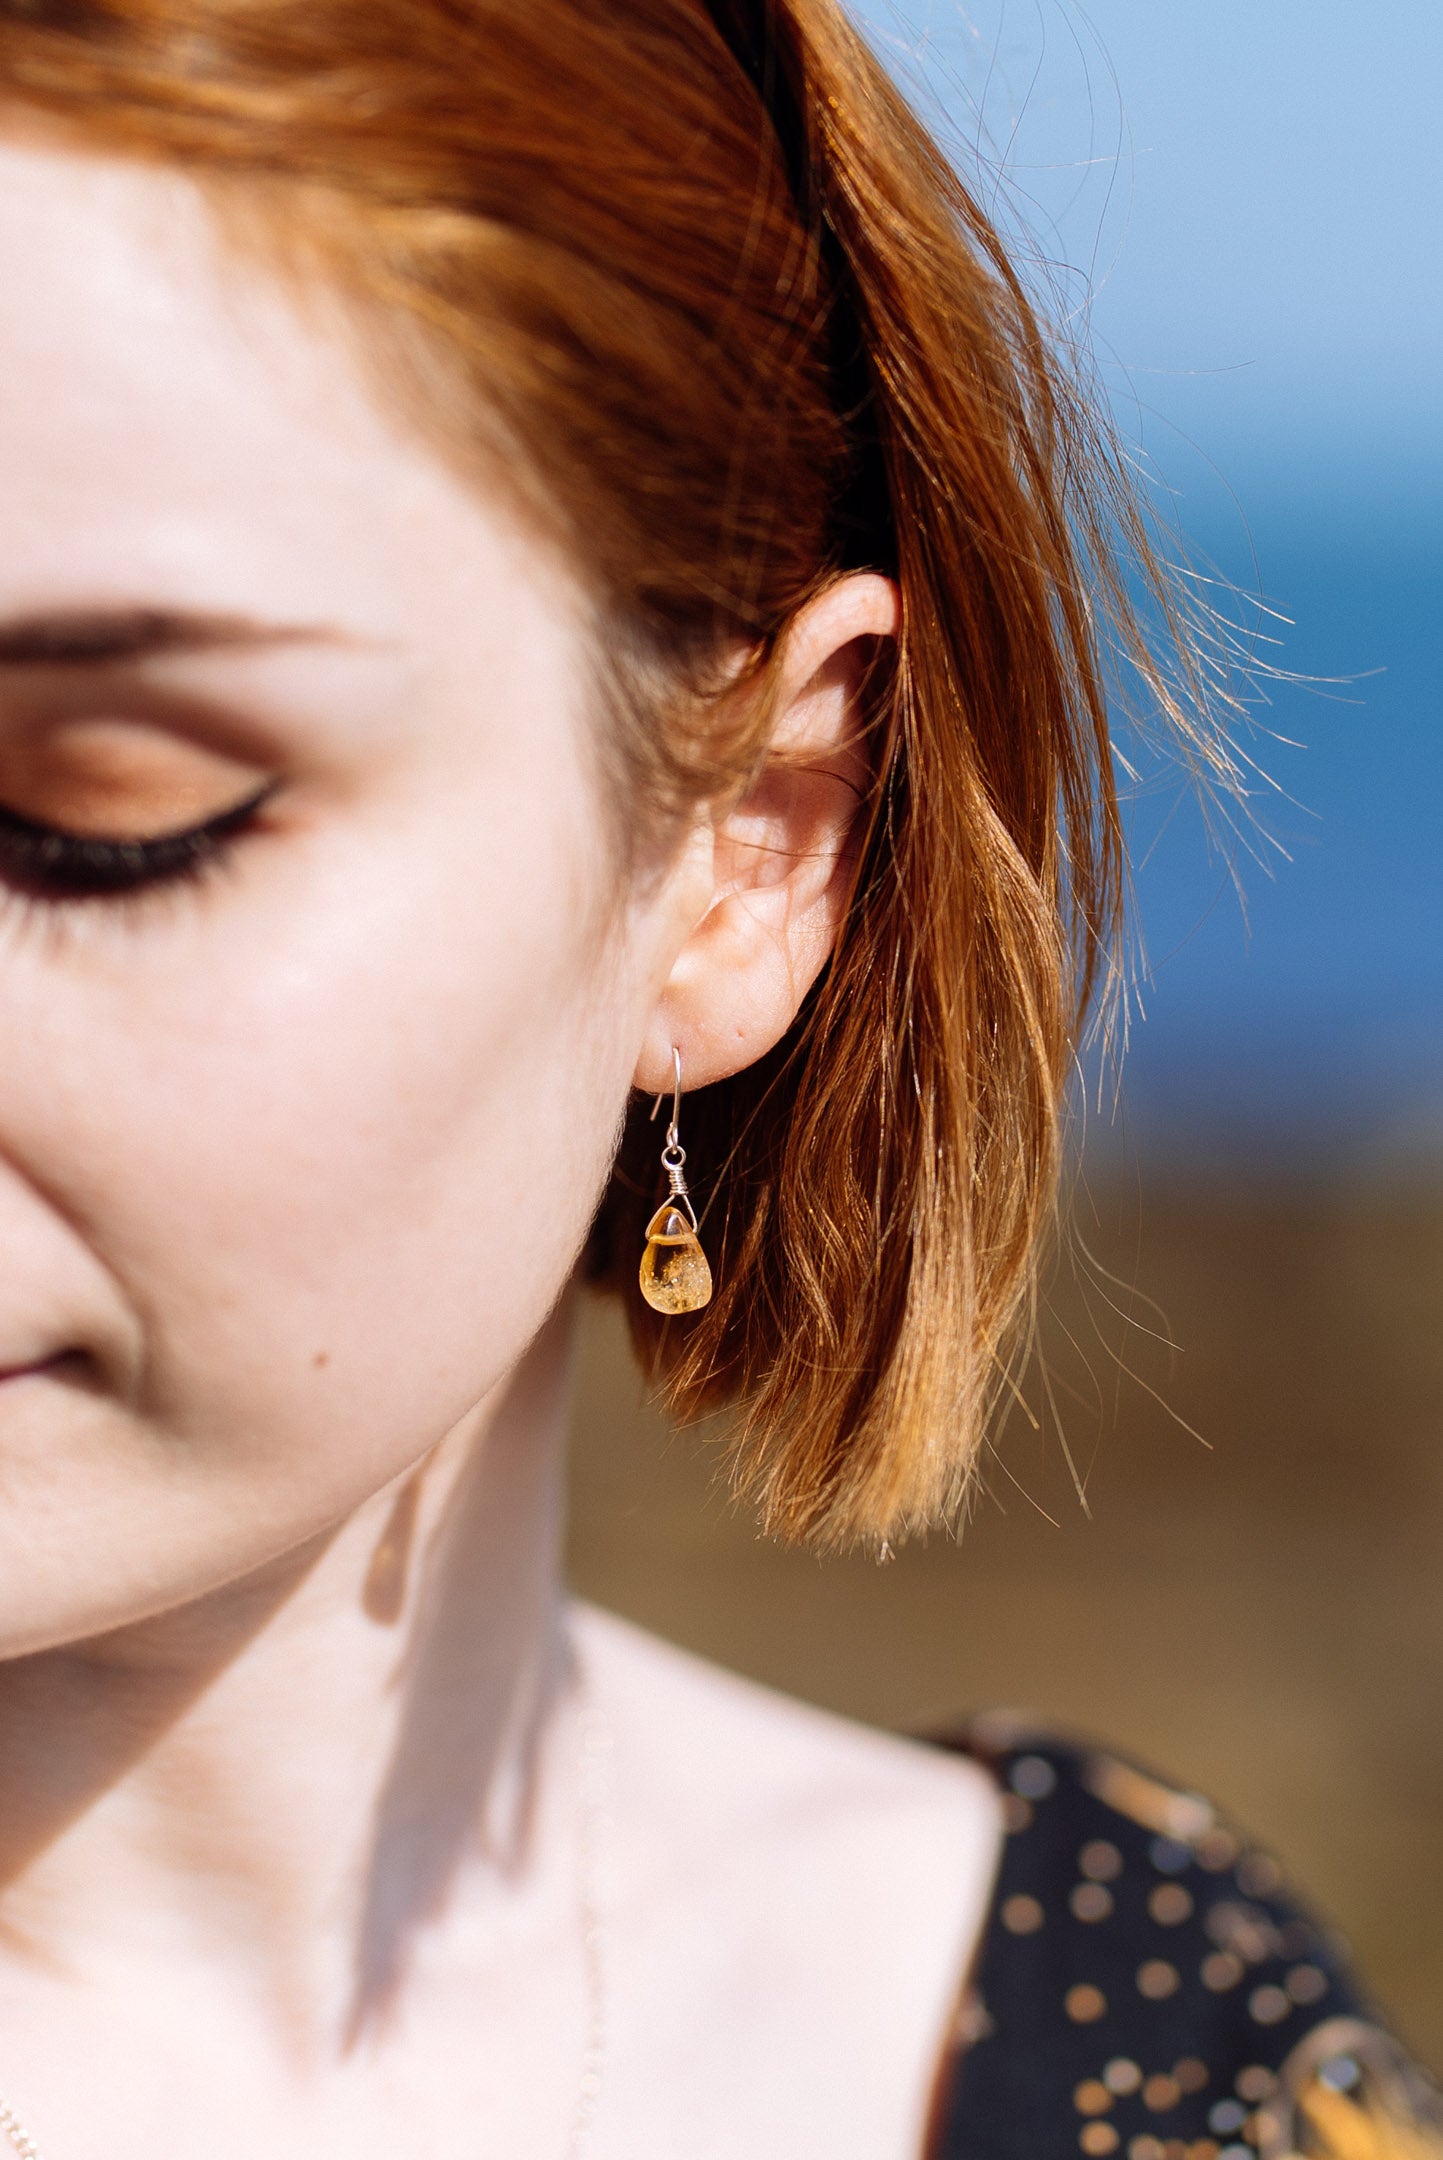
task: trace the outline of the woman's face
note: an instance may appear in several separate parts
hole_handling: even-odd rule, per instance
[[[221,251],[197,196],[177,177],[15,136],[0,147],[0,1000],[0,1654],[102,1631],[237,1576],[334,1522],[432,1446],[516,1361],[564,1282],[605,1176],[639,1041],[676,939],[665,887],[611,935],[613,883],[591,763],[581,608],[557,563],[374,402],[342,340],[293,312],[279,286]],[[236,823],[192,849],[56,848],[14,822],[140,844],[235,813]]]

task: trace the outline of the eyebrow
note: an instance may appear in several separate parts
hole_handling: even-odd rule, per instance
[[[231,614],[140,608],[110,610],[85,609],[34,613],[0,622],[0,667],[100,667],[179,653],[258,648],[298,642],[346,643],[340,632],[313,626],[273,624]]]

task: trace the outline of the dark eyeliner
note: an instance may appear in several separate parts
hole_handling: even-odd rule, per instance
[[[0,880],[41,898],[100,897],[184,879],[202,870],[246,825],[273,790],[271,783],[220,815],[188,828],[143,839],[73,834],[30,820],[0,806]]]

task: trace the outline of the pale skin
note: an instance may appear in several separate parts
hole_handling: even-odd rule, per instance
[[[606,1734],[606,2056],[593,2151],[634,2160],[917,2160],[928,2096],[996,1865],[998,1800],[972,1767],[775,1699],[568,1602],[556,1563],[573,1269],[630,1090],[667,1087],[675,1044],[690,1088],[736,1071],[782,1036],[831,949],[846,892],[859,671],[898,608],[885,579],[845,578],[798,616],[784,643],[774,762],[742,802],[703,808],[665,867],[618,897],[591,753],[590,669],[578,578],[386,405],[344,342],[257,267],[228,257],[187,182],[10,127],[0,149],[0,807],[82,837],[151,839],[265,798],[200,879],[67,899],[0,862],[0,2084],[49,2160],[201,2153],[213,2160],[564,2154],[588,2020],[577,1891],[582,1728]]]

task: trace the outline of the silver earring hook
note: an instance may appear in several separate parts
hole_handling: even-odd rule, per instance
[[[682,1070],[679,1050],[673,1045],[674,1082],[672,1094],[672,1112],[660,1158],[668,1176],[671,1200],[684,1208],[695,1232],[697,1225],[687,1188],[684,1169],[686,1154],[679,1141],[679,1119],[682,1088]],[[664,1091],[655,1097],[649,1121],[655,1121],[665,1097]]]
[[[667,1134],[667,1147],[675,1147],[678,1143],[680,1102],[682,1091],[682,1071],[679,1049],[673,1044],[674,1078],[672,1112]],[[664,1090],[655,1097],[648,1121],[654,1122],[665,1098]]]

